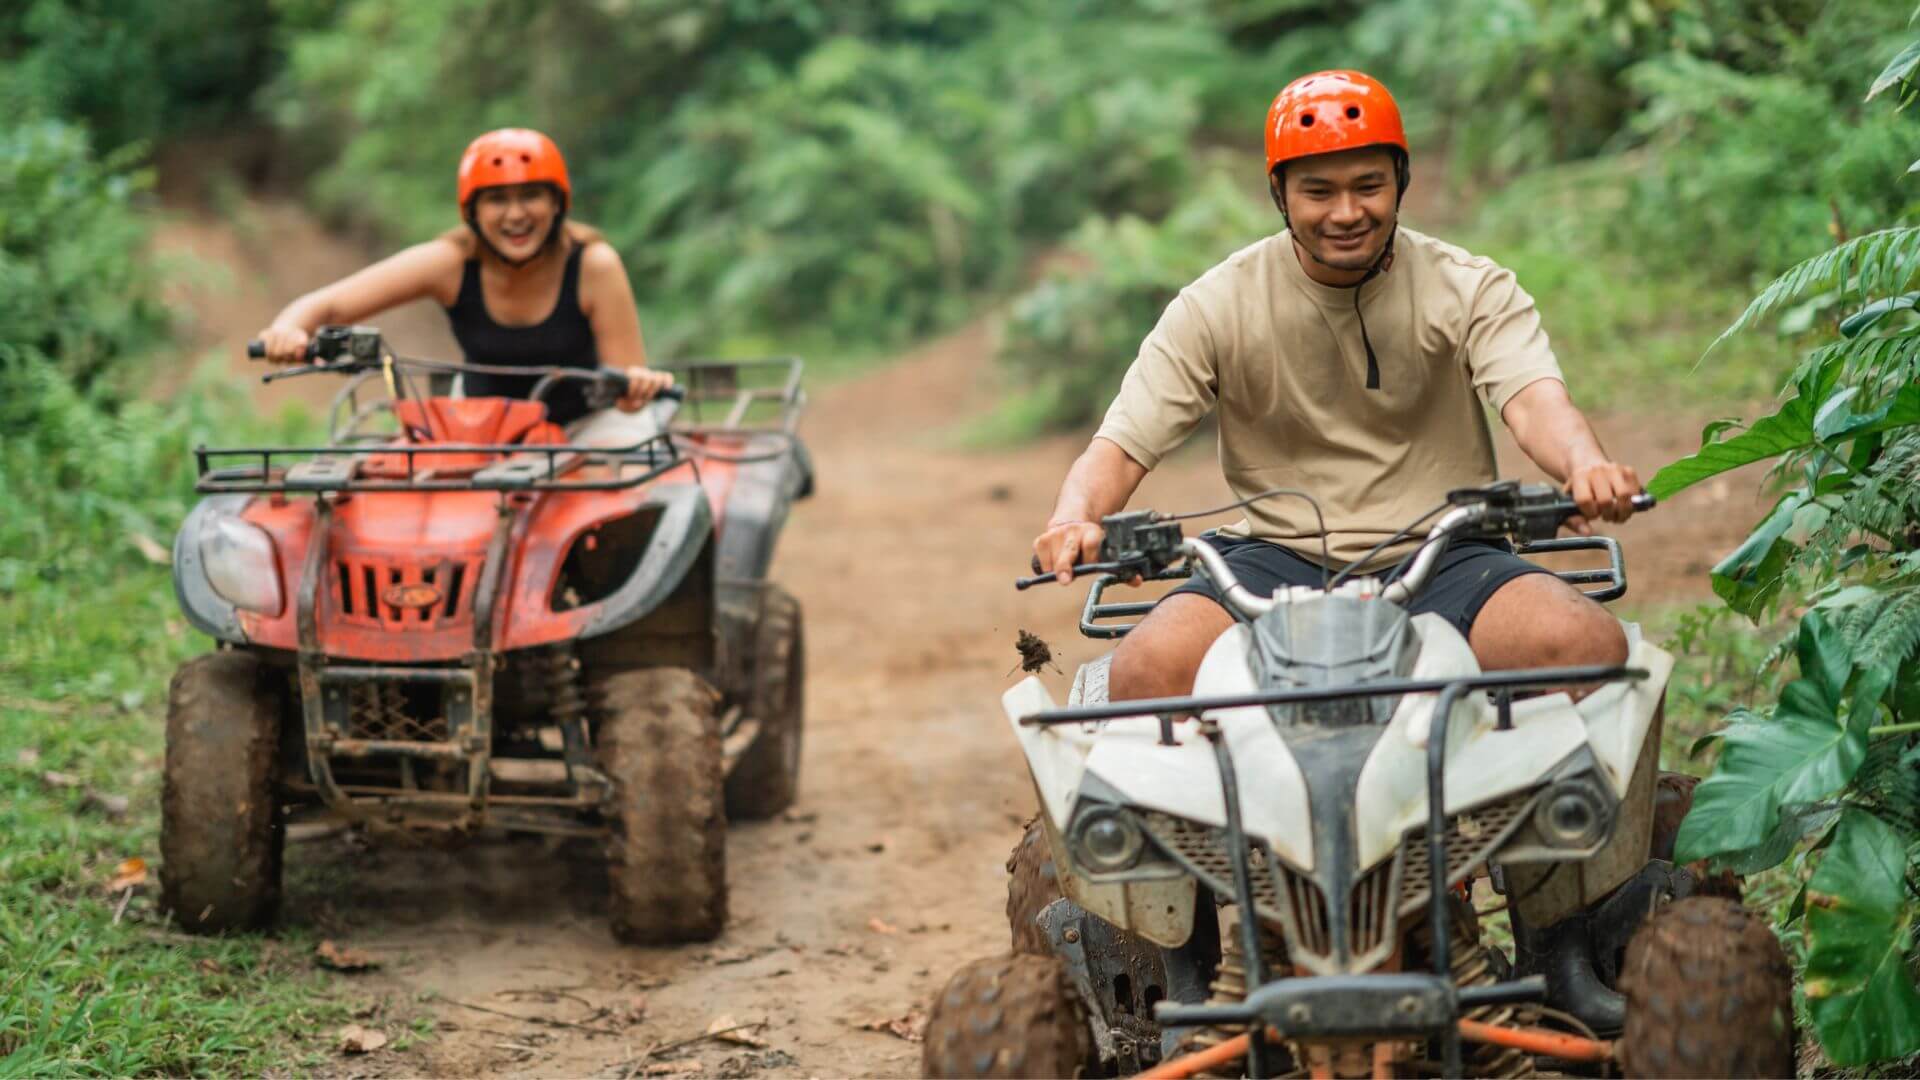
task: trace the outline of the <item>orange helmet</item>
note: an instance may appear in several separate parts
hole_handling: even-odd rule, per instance
[[[1409,152],[1400,113],[1392,96],[1380,82],[1358,71],[1332,70],[1299,77],[1279,92],[1268,110],[1265,134],[1268,173],[1281,163],[1302,157],[1372,146],[1395,146],[1403,156]]]
[[[552,140],[540,132],[523,128],[503,128],[480,135],[471,142],[462,156],[458,171],[458,200],[463,216],[467,215],[472,197],[482,188],[527,183],[545,183],[553,185],[559,194],[563,214],[570,203],[570,184],[564,158]]]

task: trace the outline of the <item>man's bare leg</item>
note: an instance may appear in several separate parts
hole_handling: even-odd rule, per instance
[[[1218,603],[1197,593],[1181,593],[1160,602],[1121,642],[1116,650],[1109,675],[1109,698],[1114,701],[1191,694],[1197,670],[1208,648],[1233,622],[1232,616]]]
[[[1475,619],[1468,639],[1483,671],[1543,667],[1624,664],[1628,654],[1626,635],[1620,623],[1600,605],[1551,574],[1531,574],[1508,581],[1489,598]],[[1576,699],[1596,688],[1585,686],[1568,688]]]

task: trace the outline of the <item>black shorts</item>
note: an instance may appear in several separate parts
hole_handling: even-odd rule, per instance
[[[1477,541],[1462,541],[1453,543],[1440,560],[1433,577],[1408,608],[1411,614],[1434,613],[1446,618],[1465,638],[1484,603],[1502,586],[1521,575],[1550,572],[1514,554],[1507,546]],[[1241,583],[1257,596],[1267,596],[1282,586],[1318,586],[1323,582],[1322,567],[1283,546],[1263,540],[1210,535],[1201,537],[1221,552]],[[1195,592],[1219,603],[1220,592],[1198,573],[1166,596]]]

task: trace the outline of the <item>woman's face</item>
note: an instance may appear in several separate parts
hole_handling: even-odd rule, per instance
[[[483,188],[476,196],[473,204],[474,222],[482,235],[497,252],[513,262],[525,261],[538,253],[546,242],[560,209],[560,204],[552,187],[544,183],[527,183]]]

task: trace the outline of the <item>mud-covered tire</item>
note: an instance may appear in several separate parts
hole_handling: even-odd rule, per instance
[[[1044,932],[1037,922],[1038,915],[1063,895],[1053,857],[1042,825],[1037,817],[1028,823],[1021,839],[1009,856],[1006,866],[1009,876],[1006,908],[1013,954],[1052,955],[1050,945]]]
[[[700,677],[684,669],[662,668],[614,673],[594,679],[593,696],[598,709],[596,753],[601,770],[615,783],[607,809],[611,927],[619,939],[639,945],[710,939],[720,934],[726,920],[725,831],[721,744],[716,707],[719,695]]]
[[[923,1039],[923,1076],[934,1078],[1075,1077],[1087,1075],[1097,1063],[1085,1007],[1070,982],[1063,962],[1051,956],[1009,955],[974,961],[958,970],[934,1002]]]
[[[197,934],[256,928],[271,923],[280,902],[285,825],[276,797],[274,777],[285,686],[283,677],[248,652],[223,651],[190,659],[176,671],[169,688],[160,841],[162,902],[182,929]]]
[[[1631,939],[1619,982],[1626,999],[1625,1029],[1616,1045],[1624,1074],[1631,1077],[1774,1077],[1795,1075],[1795,1037],[1791,990],[1792,970],[1777,939],[1765,923],[1729,899],[1692,896],[1659,909]]]
[[[727,813],[731,820],[764,820],[790,807],[797,794],[804,723],[805,644],[802,614],[797,599],[775,584],[766,587],[761,618],[755,628],[751,692],[746,712],[760,722],[761,730],[726,780]]]

